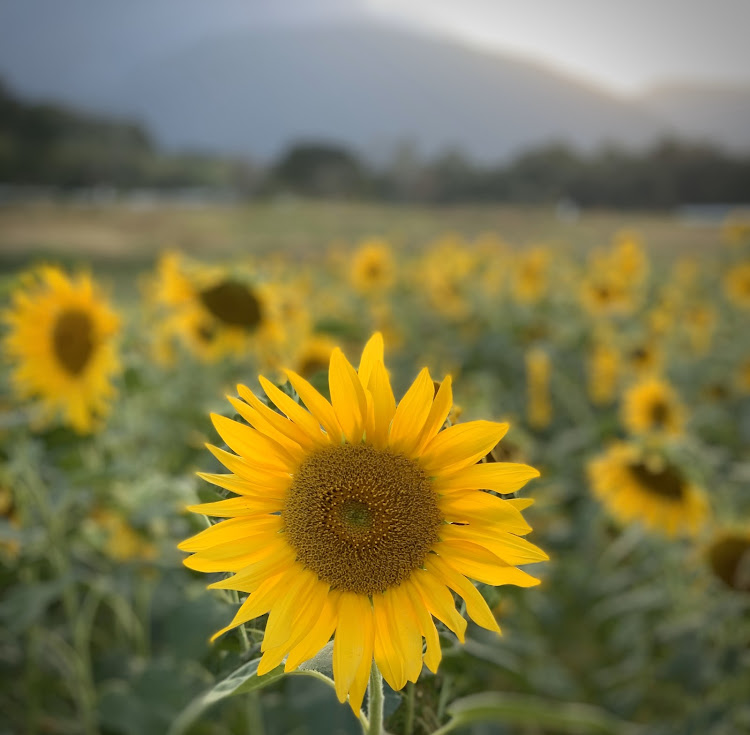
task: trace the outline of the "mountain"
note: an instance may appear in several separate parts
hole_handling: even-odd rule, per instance
[[[108,35],[83,47],[75,66],[62,64],[76,37],[71,27],[58,51],[59,69],[49,60],[30,77],[31,66],[18,65],[29,44],[0,47],[0,75],[11,60],[18,73],[9,80],[20,93],[54,89],[56,98],[91,110],[141,120],[158,143],[172,150],[187,148],[270,159],[296,140],[318,140],[345,144],[375,159],[389,155],[402,143],[412,143],[423,156],[457,148],[479,162],[499,162],[524,149],[559,140],[587,150],[607,141],[629,146],[644,146],[666,132],[704,137],[750,150],[750,114],[728,94],[720,105],[683,95],[656,94],[631,99],[612,95],[543,66],[498,53],[485,52],[447,38],[359,20],[246,26],[237,14],[235,30],[225,31],[224,20],[208,26],[203,36],[195,26],[169,37],[161,48],[154,33],[144,33],[145,9],[135,20],[123,13],[123,36],[109,26]],[[110,56],[102,55],[117,38]]]
[[[497,54],[484,53],[445,39],[382,27],[340,26],[298,29],[278,27],[268,31],[244,31],[193,44],[155,63],[148,63],[105,91],[98,101],[109,109],[143,118],[156,138],[171,146],[199,146],[227,152],[251,152],[265,156],[276,154],[293,139],[312,138],[340,142],[368,152],[389,148],[402,141],[415,141],[427,155],[453,146],[478,159],[496,160],[540,142],[561,138],[586,148],[608,139],[636,145],[652,139],[660,125],[648,112],[541,67]]]
[[[709,86],[684,83],[673,83],[652,88],[636,101],[680,136],[721,142],[725,147],[747,151],[750,147],[750,87],[728,86]]]

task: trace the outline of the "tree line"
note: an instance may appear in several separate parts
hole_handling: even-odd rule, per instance
[[[269,165],[261,166],[244,159],[199,153],[167,154],[159,150],[142,126],[77,112],[58,105],[29,103],[19,99],[0,83],[0,184],[52,186],[63,190],[107,185],[119,189],[205,187],[230,191],[242,197],[268,197],[288,194],[309,197],[368,199],[396,202],[441,203],[497,202],[546,203],[568,200],[585,207],[670,208],[683,204],[737,203],[750,201],[750,153],[734,154],[707,143],[665,139],[640,152],[610,145],[591,152],[580,152],[563,143],[550,144],[521,154],[509,162],[483,166],[453,150],[431,159],[421,158],[405,145],[386,163],[373,164],[344,146],[306,142],[295,144]]]

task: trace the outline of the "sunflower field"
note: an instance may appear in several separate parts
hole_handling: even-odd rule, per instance
[[[145,215],[138,222],[115,208],[85,215],[100,228],[75,229],[76,211],[2,213],[0,266],[0,733],[113,735],[516,734],[733,735],[750,731],[750,221],[737,218],[697,228],[667,218],[517,210],[406,213],[401,209],[323,211],[324,205],[286,204],[272,210]],[[29,219],[32,236],[15,226]]]

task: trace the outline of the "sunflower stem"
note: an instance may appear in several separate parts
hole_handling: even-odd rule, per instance
[[[367,731],[369,735],[382,735],[383,731],[383,710],[384,706],[383,685],[383,678],[374,660],[373,660],[371,669],[369,685],[369,700],[368,711],[369,721]]]
[[[414,721],[415,691],[415,687],[414,683],[410,682],[407,684],[406,705],[406,713],[404,729],[404,735],[412,735],[413,731]]]

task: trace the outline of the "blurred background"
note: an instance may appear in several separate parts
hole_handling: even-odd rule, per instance
[[[258,370],[281,382],[281,367],[292,366],[326,391],[324,368],[334,344],[342,344],[353,361],[372,330],[383,331],[395,386],[402,390],[425,363],[437,381],[451,372],[460,409],[453,419],[509,419],[515,426],[492,461],[529,461],[543,472],[523,493],[538,502],[527,513],[535,542],[550,553],[539,589],[482,588],[506,634],[498,640],[471,626],[465,648],[443,630],[444,665],[406,693],[387,692],[388,727],[392,733],[430,733],[457,718],[455,700],[482,692],[509,697],[488,722],[460,725],[466,733],[630,732],[717,735],[750,732],[750,596],[750,156],[750,5],[744,0],[509,2],[498,0],[277,0],[0,0],[0,339],[0,732],[148,735],[162,733],[357,733],[358,723],[321,682],[292,676],[238,697],[197,698],[256,656],[263,626],[208,644],[236,606],[181,566],[175,543],[203,526],[184,506],[220,497],[194,476],[215,466],[202,443],[216,440],[207,412],[233,413],[222,397],[239,381],[254,386]],[[19,332],[23,297],[40,265],[93,279],[98,300],[117,315],[110,332],[118,353],[104,382],[116,390],[91,426],[39,409],[45,394],[18,388],[22,359],[43,375],[48,367],[33,346],[46,332]],[[643,469],[626,500],[592,468],[616,443],[637,457]],[[226,283],[241,284],[246,300],[210,301]],[[250,299],[263,318],[259,325],[233,313]],[[681,478],[678,492],[658,484],[667,467]],[[649,413],[654,402],[673,411],[673,422]],[[53,319],[54,299],[28,321]]]

